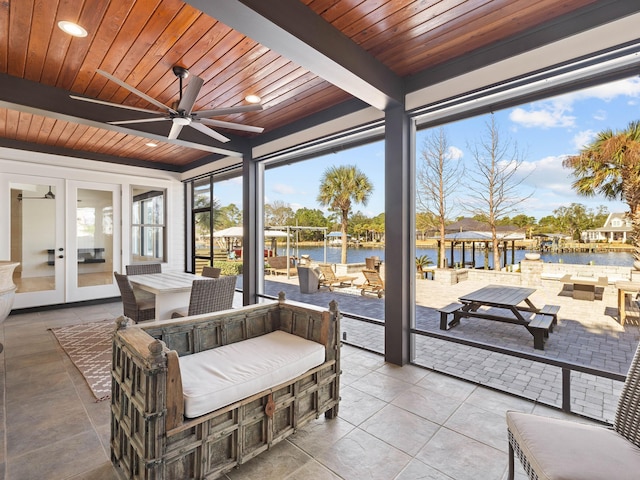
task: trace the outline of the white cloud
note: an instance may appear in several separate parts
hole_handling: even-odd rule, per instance
[[[608,102],[619,96],[625,96],[630,97],[630,103],[633,99],[640,98],[640,78],[635,77],[592,87],[531,104],[526,108],[520,107],[514,108],[509,115],[510,121],[527,128],[565,128],[574,126],[577,118],[571,115],[574,102],[591,99],[597,99]],[[595,119],[601,121],[606,119],[606,112],[601,110],[594,115]]]
[[[572,140],[574,146],[577,151],[581,149],[588,144],[597,136],[597,132],[589,129],[579,132],[574,136]]]
[[[554,101],[552,102],[533,103],[528,110],[518,107],[512,110],[509,115],[509,119],[513,122],[526,128],[543,128],[570,127],[575,124],[575,117],[567,114],[572,109],[563,102]]]
[[[459,148],[454,146],[450,146],[448,149],[447,154],[448,158],[452,160],[457,160],[463,157],[463,151]]]
[[[593,114],[593,116],[594,120],[601,121],[603,121],[607,119],[607,112],[603,110],[600,110]]]
[[[578,100],[594,98],[606,101],[610,101],[619,96],[640,97],[640,78],[633,77],[584,89],[564,96],[572,102]]]
[[[562,162],[566,155],[561,155],[557,156],[548,156],[536,161],[528,162],[523,162],[520,169],[524,175],[528,175],[523,182],[523,184],[536,189],[536,191],[542,191],[547,190],[560,195],[565,195],[572,192],[571,185],[571,171],[562,167]]]
[[[272,190],[273,192],[278,193],[284,195],[291,195],[295,193],[297,193],[296,192],[295,188],[289,185],[279,183],[273,185]]]

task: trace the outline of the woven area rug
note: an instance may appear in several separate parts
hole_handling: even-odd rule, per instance
[[[116,327],[115,320],[102,321],[51,329],[63,349],[84,377],[97,400],[98,401],[109,399],[111,395],[111,368],[112,334]]]

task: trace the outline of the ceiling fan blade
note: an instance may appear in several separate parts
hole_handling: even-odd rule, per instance
[[[145,123],[161,121],[169,120],[169,118],[163,117],[157,117],[159,118],[139,119],[130,120],[116,121],[112,121],[106,123],[116,125],[130,124]]]
[[[157,100],[131,86],[110,74],[102,70],[98,69],[95,71],[104,76],[110,80],[116,83],[122,87],[128,90],[132,93],[142,98],[161,109],[170,111],[172,113],[179,113],[171,108],[163,104]]]
[[[211,119],[204,118],[195,120],[207,125],[218,127],[227,128],[242,131],[257,133],[261,133],[264,131],[264,127],[259,127],[229,122]]]
[[[83,101],[115,107],[130,110],[142,112],[146,113],[159,114],[164,114],[164,112],[159,112],[159,111],[130,106],[109,102],[91,98],[78,96],[74,95],[70,95],[70,98]]]
[[[173,140],[177,139],[177,138],[183,127],[184,126],[176,123],[173,123],[169,134],[167,137],[168,139]]]
[[[200,123],[194,122],[190,122],[190,126],[211,137],[221,142],[225,143],[230,141],[230,139]]]
[[[192,113],[191,112],[204,82],[205,81],[201,78],[193,75],[180,101],[178,106],[178,110],[183,111],[188,115]]]
[[[253,105],[249,105],[216,109],[204,110],[200,110],[192,113],[199,118],[205,118],[214,116],[218,116],[231,114],[262,110],[263,106],[259,104],[255,104]]]

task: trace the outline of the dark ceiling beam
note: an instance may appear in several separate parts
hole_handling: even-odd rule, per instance
[[[183,128],[180,139],[170,140],[166,137],[170,127],[170,122],[156,122],[145,124],[137,124],[136,129],[105,123],[124,119],[150,118],[144,114],[103,105],[71,99],[69,91],[0,73],[0,107],[97,128],[146,138],[157,141],[175,144],[183,147],[196,149],[224,156],[240,157],[238,145],[248,140],[235,136],[230,143],[221,143],[191,128]]]
[[[418,73],[405,79],[407,94],[427,87],[527,52],[619,19],[640,12],[640,0],[600,0],[595,3],[559,17],[508,39],[473,51],[468,54],[456,59]]]
[[[89,151],[70,149],[56,146],[36,144],[31,142],[0,138],[0,147],[39,153],[76,158],[87,160],[93,160],[101,162],[161,170],[181,173],[184,168],[179,166],[142,160],[129,157],[121,157]]]
[[[296,0],[186,0],[187,3],[281,55],[368,104],[382,110],[392,105],[404,105],[404,87],[402,79],[301,2]]]

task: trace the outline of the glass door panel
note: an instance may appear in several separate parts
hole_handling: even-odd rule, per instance
[[[64,302],[64,279],[65,251],[63,226],[64,222],[64,192],[62,181],[51,179],[15,175],[9,177],[8,188],[9,204],[9,226],[10,259],[21,263],[14,272],[14,282],[17,287],[14,308],[21,308],[37,305],[60,303]]]
[[[76,222],[69,222],[67,266],[69,270],[68,298],[72,301],[100,298],[112,295],[116,297],[119,293],[114,283],[114,265],[120,265],[120,250],[119,233],[115,235],[115,228],[120,225],[119,186],[114,185],[94,184],[83,182],[70,182],[68,210],[70,218]]]

